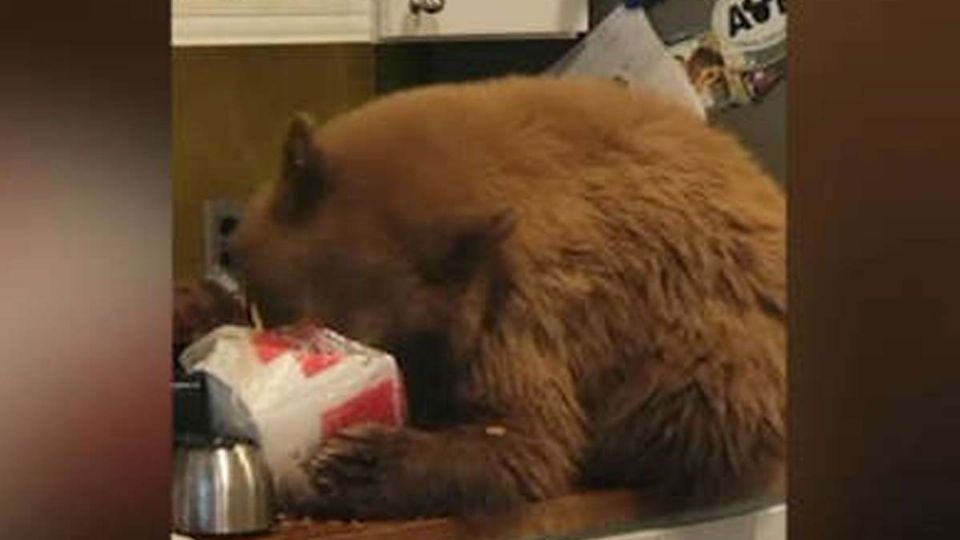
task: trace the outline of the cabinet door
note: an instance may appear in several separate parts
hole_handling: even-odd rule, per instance
[[[320,43],[343,42],[371,42],[373,14],[370,0],[172,0],[172,17],[171,38],[174,46]]]
[[[438,39],[460,39],[569,38],[588,29],[588,0],[374,0],[377,20],[376,27],[377,38],[381,41],[408,41]],[[417,9],[427,5],[434,9]]]

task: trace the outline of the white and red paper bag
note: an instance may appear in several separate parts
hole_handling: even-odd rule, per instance
[[[186,370],[202,370],[226,388],[234,407],[214,406],[212,413],[214,425],[251,425],[255,431],[252,435],[260,445],[274,478],[277,497],[281,508],[292,509],[309,502],[312,492],[308,478],[302,467],[322,442],[346,427],[367,423],[400,426],[405,420],[405,401],[400,373],[393,357],[344,337],[330,330],[311,325],[300,325],[279,330],[265,331],[235,326],[220,327],[192,345],[181,354],[180,361]],[[249,414],[249,420],[226,417]]]

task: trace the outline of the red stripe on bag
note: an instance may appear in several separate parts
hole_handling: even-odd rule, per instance
[[[339,355],[331,353],[305,353],[300,361],[301,370],[305,378],[309,378],[323,371],[339,362],[341,358]]]
[[[284,353],[294,348],[294,344],[288,339],[283,336],[269,332],[262,332],[254,335],[252,341],[258,357],[262,363],[268,364]]]
[[[396,381],[392,379],[387,379],[367,389],[340,405],[325,412],[321,418],[321,427],[324,438],[332,436],[344,428],[359,424],[372,423],[390,426],[396,426],[400,423],[398,392]]]

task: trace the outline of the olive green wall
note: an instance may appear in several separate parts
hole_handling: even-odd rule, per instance
[[[305,110],[313,113],[319,121],[363,103],[374,95],[374,57],[370,45],[332,45],[328,46],[306,46],[179,48],[173,50],[173,114],[174,252],[174,272],[177,279],[197,277],[204,271],[203,204],[207,198],[244,200],[260,182],[273,177],[279,166],[279,145],[289,117],[294,111]]]

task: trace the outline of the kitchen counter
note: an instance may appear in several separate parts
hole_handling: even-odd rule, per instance
[[[231,536],[232,539],[267,540],[430,540],[461,538],[473,540],[513,540],[537,538],[548,535],[552,538],[607,538],[621,540],[668,540],[672,538],[679,540],[783,540],[785,536],[785,509],[777,500],[754,501],[704,512],[670,516],[659,516],[634,492],[613,491],[570,496],[531,506],[514,515],[479,520],[429,519],[393,522],[326,522],[307,520],[289,520],[280,522],[271,533],[251,536]]]

